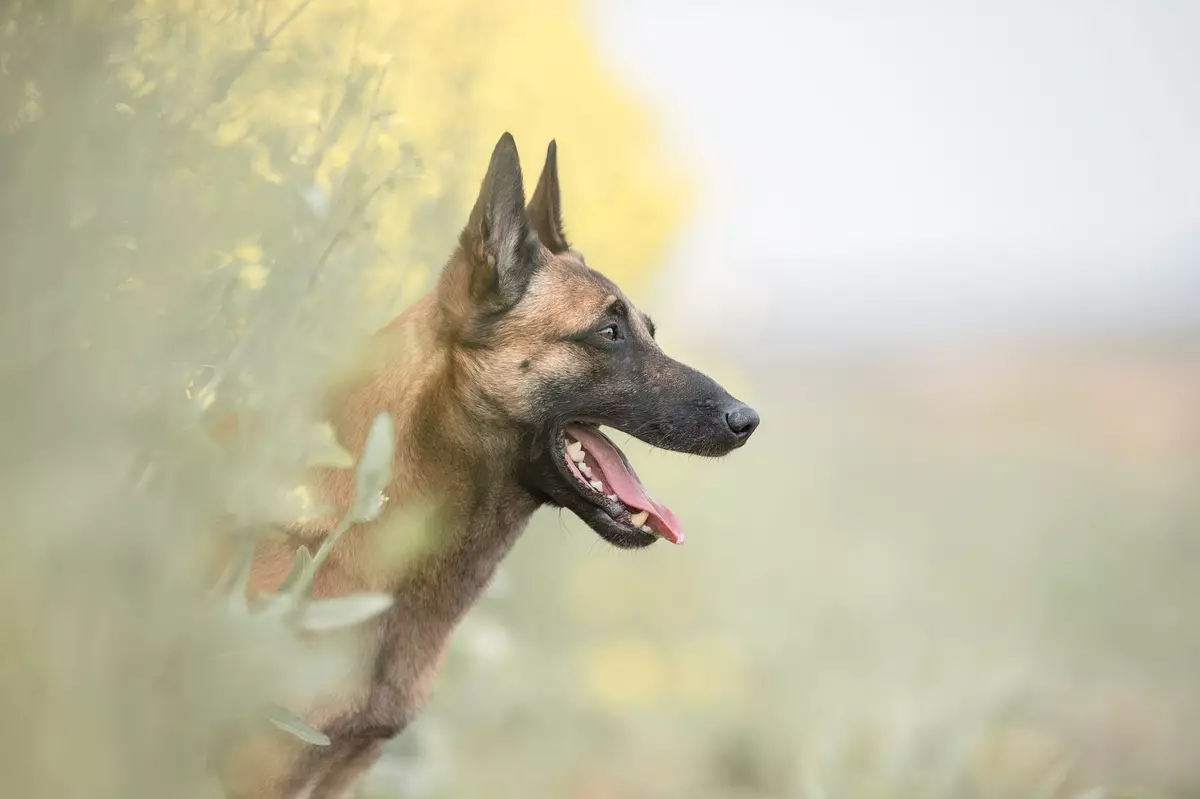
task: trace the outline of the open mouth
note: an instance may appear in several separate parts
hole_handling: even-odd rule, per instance
[[[578,482],[580,493],[608,506],[608,514],[631,534],[648,534],[679,544],[684,542],[683,528],[678,518],[670,509],[651,498],[622,452],[594,426],[580,424],[568,424],[563,431],[563,456],[568,473]]]

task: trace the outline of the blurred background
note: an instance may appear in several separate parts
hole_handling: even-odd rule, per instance
[[[686,546],[614,551],[571,515],[540,511],[486,596],[464,621],[430,708],[371,773],[365,797],[631,799],[1200,797],[1200,468],[1200,5],[1179,2],[796,2],[245,0],[8,1],[0,19],[0,414],[0,496],[10,521],[0,543],[0,795],[38,797],[214,796],[201,757],[215,731],[270,693],[304,693],[325,673],[291,643],[195,604],[190,582],[208,520],[229,509],[255,523],[284,512],[268,498],[293,465],[303,412],[289,406],[362,338],[426,290],[465,220],[495,138],[511,129],[531,174],[551,137],[558,140],[567,227],[575,244],[655,317],[665,349],[707,371],[762,412],[762,427],[748,447],[717,463],[658,451],[617,436],[645,481],[689,526]],[[278,429],[231,460],[208,446],[204,420],[246,409],[272,411]]]

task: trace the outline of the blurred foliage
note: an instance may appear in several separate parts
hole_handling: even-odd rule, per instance
[[[238,613],[203,590],[215,576],[200,572],[215,528],[230,522],[250,540],[271,521],[305,511],[304,497],[288,490],[304,462],[351,463],[312,422],[312,393],[344,351],[427,286],[462,223],[495,136],[512,129],[534,173],[548,138],[559,139],[570,231],[596,265],[636,292],[681,211],[682,181],[657,146],[645,112],[607,77],[573,3],[406,2],[94,2],[7,2],[0,13],[0,479],[0,797],[86,799],[217,796],[207,764],[224,731],[275,703],[290,708],[345,674],[345,652],[295,638],[274,613]],[[432,706],[370,775],[369,796],[607,799],[834,799],[1141,799],[1200,796],[1194,736],[1200,717],[1195,475],[1200,467],[1200,381],[1172,361],[1153,381],[1127,364],[1103,362],[1110,384],[1062,383],[1071,370],[1056,363],[1004,386],[980,359],[963,373],[986,375],[976,393],[903,365],[830,374],[771,364],[744,391],[766,420],[753,445],[722,463],[681,458],[620,439],[649,485],[690,523],[686,549],[609,550],[569,515],[542,514],[459,632]],[[207,430],[215,416],[264,410],[255,438],[217,448]],[[381,606],[356,600],[299,619],[320,628],[355,620]],[[302,587],[310,563],[302,552],[291,588]]]
[[[537,0],[498,4],[478,0],[332,3],[309,0],[212,1],[14,2],[5,13],[1,120],[12,136],[44,138],[48,129],[64,139],[45,161],[25,166],[46,178],[69,173],[74,190],[69,211],[71,229],[105,230],[112,246],[146,251],[154,230],[122,231],[106,213],[113,191],[145,193],[149,184],[186,206],[207,244],[219,235],[219,250],[188,252],[195,262],[177,266],[192,271],[227,270],[254,290],[300,250],[312,261],[328,258],[331,245],[360,248],[354,261],[371,295],[388,300],[387,312],[416,294],[447,256],[447,232],[475,196],[481,176],[479,157],[505,128],[515,133],[534,179],[549,139],[560,141],[569,223],[596,263],[622,284],[634,284],[655,262],[681,211],[681,175],[665,164],[646,115],[609,76],[599,61],[574,4]],[[110,160],[119,153],[142,154],[144,175],[123,175],[123,186],[95,185],[89,156]],[[329,228],[322,239],[294,205],[300,197]],[[89,121],[87,142],[77,142],[72,116]]]
[[[630,286],[651,271],[682,210],[682,176],[657,145],[649,116],[603,68],[574,3],[413,2],[292,0],[16,0],[0,5],[0,493],[8,522],[0,539],[0,735],[0,796],[42,797],[214,797],[210,760],[228,732],[271,708],[275,725],[316,741],[319,737],[286,711],[345,677],[348,655],[322,637],[297,639],[288,620],[309,631],[341,627],[385,608],[377,596],[298,602],[327,550],[298,554],[287,597],[247,604],[206,595],[215,530],[232,529],[242,550],[272,523],[312,510],[302,492],[291,491],[307,462],[353,464],[312,421],[318,388],[356,343],[426,289],[457,239],[497,136],[506,129],[517,135],[532,182],[551,137],[562,146],[568,221],[593,260]],[[238,435],[220,447],[209,433],[214,420],[251,411],[260,421],[252,438]],[[353,510],[368,517],[377,505],[368,489]],[[360,472],[360,486],[378,483],[378,470]]]

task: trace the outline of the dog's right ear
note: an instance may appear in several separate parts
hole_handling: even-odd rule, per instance
[[[548,146],[545,163],[537,186],[529,202],[527,213],[531,224],[538,235],[543,245],[556,255],[571,249],[563,230],[560,189],[557,165],[556,143],[553,139]]]
[[[518,302],[525,290],[535,263],[537,241],[531,231],[526,214],[522,174],[517,149],[512,135],[506,131],[501,137],[495,147],[478,197],[468,222],[460,236],[460,246],[471,264],[469,284],[472,301],[491,306],[508,307]]]

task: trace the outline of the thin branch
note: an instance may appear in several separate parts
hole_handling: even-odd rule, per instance
[[[291,591],[291,596],[299,600],[307,597],[318,571],[329,556],[333,548],[344,534],[354,525],[353,516],[353,507],[342,519],[338,526],[322,543],[305,573],[300,576]],[[297,600],[292,607],[293,614],[297,615],[303,610],[303,603]]]
[[[223,102],[234,84],[260,55],[267,50],[275,39],[311,4],[314,0],[301,0],[283,20],[265,37],[259,37],[251,49],[234,58],[230,66],[224,75],[217,79],[214,89],[204,106],[205,107]]]
[[[325,265],[337,244],[341,242],[348,232],[352,224],[362,215],[378,193],[384,188],[390,185],[391,181],[401,171],[401,166],[398,165],[389,172],[387,176],[378,182],[352,210],[317,260],[309,280],[308,289],[313,289],[319,276],[321,268]]]
[[[373,93],[365,127],[362,134],[351,155],[335,190],[335,194],[340,194],[353,167],[355,167],[372,131],[375,127],[379,117],[378,112],[381,90],[386,77],[388,68],[384,66],[378,74],[378,79]]]
[[[291,22],[311,4],[313,0],[302,0],[293,9],[259,44],[260,49],[266,49],[282,32]]]
[[[325,153],[336,139],[344,126],[351,100],[360,96],[365,79],[361,76],[355,77],[354,73],[347,73],[342,96],[327,125],[323,131],[320,140],[314,148],[306,162],[309,167],[319,164]]]

